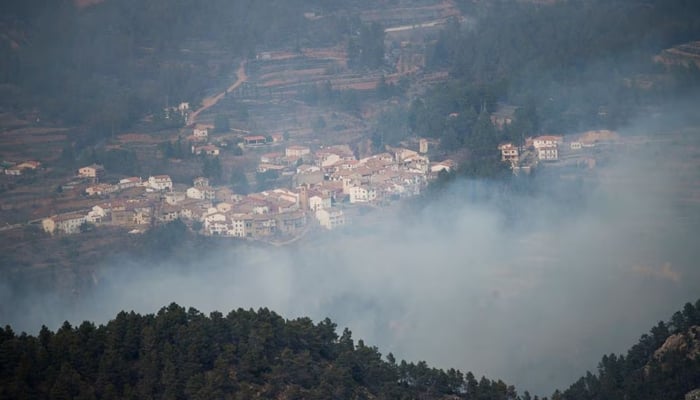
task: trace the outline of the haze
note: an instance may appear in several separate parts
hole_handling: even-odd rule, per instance
[[[458,179],[424,207],[395,206],[370,212],[343,229],[279,247],[232,239],[230,247],[214,250],[191,264],[173,260],[147,263],[127,253],[95,267],[94,286],[87,291],[73,293],[15,286],[0,279],[0,323],[35,335],[43,324],[54,330],[67,320],[76,325],[85,320],[105,323],[123,309],[152,314],[172,302],[204,312],[266,307],[287,318],[308,316],[317,321],[327,317],[382,352],[409,361],[424,360],[436,368],[455,368],[511,383],[519,390],[546,396],[596,367],[603,354],[625,352],[644,332],[698,296],[700,247],[697,238],[700,231],[697,184],[700,180],[700,122],[697,115],[698,99],[687,99],[669,108],[675,112],[637,119],[617,130],[624,143],[610,153],[615,155],[592,171],[567,174],[566,168],[544,167],[531,179],[530,190],[512,191],[490,181]],[[558,82],[540,82],[557,75],[553,72],[539,74],[542,63],[527,65],[528,74],[509,89],[512,103],[525,103],[528,97],[555,99],[544,104],[553,110],[568,100],[571,111],[585,109],[595,116],[618,105],[616,92],[605,85],[623,78],[596,79],[635,70],[629,67],[641,58],[632,48],[630,61],[570,62],[594,65],[576,78],[593,82],[576,87]],[[474,59],[485,58],[468,73],[485,80],[499,65],[484,48]],[[579,126],[592,126],[575,114],[572,122],[550,121],[540,130],[571,134]],[[99,87],[100,101],[86,101],[76,121],[96,113],[89,110],[117,103]],[[175,74],[161,83],[183,100],[200,91],[182,85]],[[232,46],[242,57],[256,47]],[[465,18],[464,29],[480,27],[477,22]],[[161,92],[154,90],[152,101],[160,107]],[[113,116],[106,112],[105,123],[114,130]],[[524,50],[508,67],[531,55]],[[110,130],[98,125],[91,130],[105,134]],[[87,6],[99,0],[82,0],[75,3]],[[496,87],[508,79],[493,79],[490,84]],[[77,47],[76,56],[93,57]],[[289,101],[303,103],[303,96]],[[622,49],[615,59],[624,60]],[[97,147],[109,139],[99,138]]]
[[[310,316],[316,320],[328,317],[385,353],[392,352],[398,359],[425,360],[438,367],[455,367],[515,384],[518,389],[547,394],[595,367],[603,353],[622,352],[654,324],[697,295],[698,271],[692,267],[699,254],[694,238],[697,230],[697,208],[679,208],[678,190],[687,176],[673,169],[680,157],[688,157],[684,146],[666,147],[662,157],[654,158],[663,140],[640,146],[633,153],[643,157],[624,157],[599,173],[598,184],[577,204],[562,202],[561,181],[541,177],[538,185],[551,185],[548,194],[505,198],[487,182],[459,181],[450,187],[450,192],[415,215],[404,215],[401,207],[383,216],[376,212],[346,230],[289,247],[275,248],[240,244],[202,258],[196,265],[145,265],[134,259],[116,260],[98,276],[95,290],[70,301],[51,293],[17,293],[5,284],[0,290],[1,301],[15,303],[12,309],[2,308],[1,320],[17,329],[35,333],[43,323],[55,330],[63,320],[105,322],[122,309],[151,314],[172,301],[204,311],[267,307],[287,317]]]

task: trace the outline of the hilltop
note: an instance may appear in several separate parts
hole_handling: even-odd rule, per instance
[[[230,311],[225,317],[220,311],[205,315],[195,309],[172,304],[153,314],[142,315],[123,311],[105,325],[97,326],[87,321],[75,327],[66,322],[55,332],[43,327],[37,336],[18,335],[8,326],[0,330],[0,396],[10,398],[56,399],[68,398],[97,399],[185,398],[264,399],[390,398],[515,400],[532,398],[527,391],[520,397],[514,388],[499,380],[478,379],[470,372],[437,369],[421,363],[398,362],[390,352],[384,359],[377,348],[355,339],[347,328],[339,335],[333,322],[328,319],[315,323],[307,317],[287,320],[267,309]],[[694,305],[689,303],[667,323],[661,322],[624,356],[605,355],[600,363],[598,375],[590,373],[563,392],[555,391],[551,400],[617,398],[652,399],[680,398],[700,385],[697,379],[700,368],[699,346],[700,300]]]

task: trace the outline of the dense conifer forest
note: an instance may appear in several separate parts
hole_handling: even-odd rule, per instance
[[[66,321],[55,333],[44,326],[36,336],[15,333],[9,325],[0,331],[0,398],[17,399],[253,399],[462,399],[499,400],[532,399],[529,393],[518,394],[515,388],[503,382],[452,369],[443,370],[428,366],[425,362],[398,362],[392,353],[383,357],[378,349],[355,339],[347,328],[338,335],[337,326],[329,319],[315,323],[308,318],[286,319],[268,309],[231,311],[226,315],[216,311],[206,315],[192,308],[186,309],[174,303],[153,314],[144,315],[123,311],[106,324],[98,326],[88,321],[74,327]],[[681,399],[684,394],[700,386],[700,300],[694,304],[688,303],[667,322],[660,322],[624,355],[604,355],[595,374],[589,373],[563,392],[557,391],[550,398],[572,400],[595,399]]]

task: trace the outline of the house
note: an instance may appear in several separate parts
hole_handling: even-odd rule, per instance
[[[350,203],[364,203],[374,201],[377,197],[377,193],[376,189],[371,187],[365,186],[354,186],[349,188]]]
[[[581,142],[579,141],[575,141],[570,143],[570,149],[573,150],[581,150],[583,146]]]
[[[179,208],[169,204],[165,204],[160,210],[160,215],[157,219],[161,222],[168,222],[173,221],[179,218]]]
[[[233,207],[233,204],[226,202],[220,202],[222,203],[218,203],[215,208],[220,212],[223,213],[227,213],[231,211]]]
[[[45,218],[42,222],[42,226],[45,232],[52,234],[58,231],[63,233],[70,234],[80,233],[80,226],[87,222],[86,216],[81,214],[73,213],[75,214],[66,214]]]
[[[196,141],[197,140],[206,140],[208,137],[209,129],[208,131],[208,126],[198,124],[194,127],[193,131],[193,135]]]
[[[103,165],[93,164],[83,167],[79,168],[78,172],[78,176],[84,178],[91,178],[96,180],[103,176],[105,171]]]
[[[175,205],[182,202],[186,199],[186,195],[184,192],[176,191],[172,191],[165,193],[165,202],[170,205]]]
[[[246,214],[231,214],[229,217],[229,236],[242,238],[246,237],[246,226],[252,225],[251,221],[252,217]]]
[[[543,146],[538,148],[537,149],[537,156],[540,161],[558,161],[558,150],[557,146]]]
[[[89,196],[93,196],[96,195],[101,196],[109,194],[115,192],[119,189],[119,185],[114,185],[101,183],[96,185],[90,186],[85,189],[85,193]]]
[[[181,207],[179,214],[180,218],[192,221],[201,221],[207,210],[196,204],[188,204]]]
[[[277,188],[273,190],[270,195],[291,202],[295,203],[297,206],[299,203],[299,193],[286,189]]]
[[[408,169],[418,171],[422,173],[428,172],[429,168],[429,160],[427,157],[416,154],[403,158],[402,157],[401,165]]]
[[[302,229],[306,226],[306,214],[303,212],[298,211],[294,212],[290,212],[276,215],[276,231],[283,233],[292,234],[297,232]]]
[[[319,165],[324,168],[332,166],[341,161],[342,159],[340,155],[333,153],[327,153],[329,154],[324,154],[322,158],[319,158]]]
[[[508,161],[512,163],[517,163],[519,159],[519,153],[518,148],[511,143],[505,143],[498,146],[498,148],[501,152],[501,161]]]
[[[394,158],[397,163],[401,163],[408,159],[418,156],[418,153],[412,150],[403,148],[396,148],[394,149],[393,150],[394,154]]]
[[[250,136],[246,136],[243,138],[245,146],[250,146],[263,145],[265,144],[267,140],[265,136],[256,135],[252,135]]]
[[[293,145],[295,146],[290,146],[285,149],[285,156],[289,158],[295,157],[296,158],[300,158],[311,153],[310,148],[307,146],[303,146]]]
[[[337,228],[346,224],[346,219],[343,211],[339,209],[335,209],[329,210],[322,209],[315,212],[315,215],[321,226],[327,229],[332,230]]]
[[[332,207],[332,202],[330,196],[324,196],[320,194],[315,194],[308,197],[308,206],[311,211],[317,211],[323,209],[328,209]]]
[[[96,224],[100,224],[106,218],[107,214],[106,209],[99,205],[96,205],[92,207],[92,209],[86,216],[86,221],[90,223]]]
[[[5,169],[5,174],[7,175],[18,176],[22,174],[22,169],[21,169],[16,166],[13,166]]]
[[[260,238],[272,235],[276,232],[276,228],[277,220],[275,216],[269,215],[255,215],[247,222],[251,225],[246,225],[246,236],[254,238]]]
[[[167,175],[158,175],[156,176],[150,176],[148,179],[148,186],[153,190],[159,191],[172,190],[172,186],[173,186],[171,178]]]
[[[142,186],[143,182],[141,177],[130,177],[122,179],[118,182],[119,189],[123,190],[130,188]]]
[[[198,146],[192,146],[192,153],[196,155],[200,155],[217,156],[220,154],[220,150],[217,146],[209,144],[208,145]]]
[[[152,209],[149,207],[142,207],[133,209],[133,223],[137,225],[144,225],[151,224],[152,220]]]
[[[210,184],[210,182],[208,178],[204,177],[198,177],[193,180],[193,186],[196,188],[204,187],[208,187]]]
[[[199,200],[204,200],[204,191],[202,187],[191,187],[186,190],[186,197],[189,198]]]
[[[532,139],[532,145],[536,150],[542,147],[548,147],[561,145],[563,142],[563,136],[543,135],[544,136],[539,136]]]

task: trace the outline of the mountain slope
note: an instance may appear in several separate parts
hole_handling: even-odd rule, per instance
[[[597,374],[588,373],[561,394],[557,393],[552,397],[569,400],[598,399],[620,399],[625,398],[638,400],[651,399],[682,399],[685,394],[700,387],[700,317],[700,300],[694,304],[686,303],[682,311],[676,312],[668,323],[660,322],[647,334],[642,335],[638,343],[629,350],[626,356],[612,354],[604,356],[599,365]]]
[[[468,398],[467,394],[486,399],[516,398],[514,389],[499,381],[495,382],[482,378],[479,382],[470,374],[465,375],[455,370],[443,371],[428,367],[425,363],[396,363],[391,354],[385,362],[376,348],[366,346],[361,340],[355,343],[347,329],[338,337],[333,323],[327,319],[315,325],[309,318],[286,320],[266,309],[233,311],[226,316],[216,312],[207,317],[192,308],[188,310],[173,304],[154,315],[142,315],[123,312],[107,324],[99,327],[87,322],[75,328],[66,323],[54,334],[44,327],[38,336],[17,335],[8,327],[0,331],[0,398],[58,399],[63,398],[101,399],[180,398],[273,399],[389,398]]]

